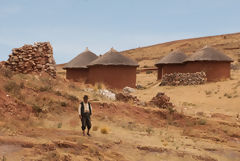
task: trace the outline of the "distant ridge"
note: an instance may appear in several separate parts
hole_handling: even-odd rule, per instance
[[[140,65],[140,67],[146,66],[153,67],[156,62],[160,60],[163,56],[165,56],[171,52],[178,50],[182,51],[188,55],[193,53],[199,50],[204,47],[204,46],[209,45],[213,47],[227,55],[236,61],[238,58],[237,56],[240,52],[240,32],[236,32],[238,33],[222,34],[224,35],[207,36],[203,37],[193,38],[178,40],[156,44],[148,46],[131,49],[119,52],[122,54],[138,61]]]

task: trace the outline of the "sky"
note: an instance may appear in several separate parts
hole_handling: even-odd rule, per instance
[[[27,44],[32,44],[35,42],[49,41],[53,47],[54,55],[57,64],[64,63],[69,61],[80,53],[84,51],[86,47],[98,55],[103,54],[113,47],[119,51],[161,43],[176,40],[189,38],[222,34],[240,32],[240,23],[239,19],[240,13],[240,0],[0,0],[0,61],[7,60],[12,48],[17,48]]]

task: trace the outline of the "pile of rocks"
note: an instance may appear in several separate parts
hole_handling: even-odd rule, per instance
[[[204,72],[198,72],[194,73],[172,73],[163,75],[162,80],[160,84],[160,86],[164,86],[168,85],[169,86],[190,85],[197,85],[206,83],[207,78],[206,77],[206,73]]]
[[[16,48],[12,49],[12,54],[9,55],[9,59],[5,62],[5,66],[10,68],[12,70],[17,72],[26,74],[27,73],[36,73],[45,72],[49,74],[51,76],[55,78],[56,76],[56,70],[55,65],[56,65],[55,61],[53,57],[53,50],[51,44],[48,42],[36,42],[38,43],[34,43],[34,45],[25,45],[19,48]]]
[[[156,107],[163,108],[174,107],[174,106],[170,101],[170,96],[169,98],[166,94],[165,96],[165,93],[160,92],[158,93],[157,94],[154,98],[153,96],[152,100],[148,103],[151,105],[158,106]]]
[[[114,101],[116,100],[116,94],[106,89],[100,89],[99,91],[98,89],[98,94],[107,98]]]
[[[132,101],[134,103],[138,104],[140,102],[138,98],[135,96],[129,95],[131,94],[117,93],[116,96],[116,100],[118,101],[127,102]]]

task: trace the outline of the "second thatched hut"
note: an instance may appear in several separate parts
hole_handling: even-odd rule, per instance
[[[118,89],[123,88],[127,86],[135,88],[136,84],[136,69],[138,66],[137,62],[129,58],[122,55],[118,52],[112,48],[111,49],[111,50],[106,53],[105,54],[89,64],[88,66],[89,70],[88,78],[88,82],[92,84],[99,83],[103,83],[112,88],[114,88]]]
[[[205,72],[207,77],[207,81],[217,81],[224,80],[228,78],[230,78],[230,68],[231,63],[233,60],[229,57],[223,53],[211,47],[207,46],[205,47],[193,54],[187,59],[185,61],[185,66],[186,70],[190,73],[200,72],[201,71]]]

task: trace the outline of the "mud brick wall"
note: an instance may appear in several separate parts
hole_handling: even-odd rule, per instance
[[[5,66],[10,68],[12,70],[17,72],[26,74],[29,73],[37,73],[44,72],[48,73],[51,77],[56,77],[56,70],[55,66],[56,64],[53,55],[53,49],[50,43],[48,42],[36,42],[38,43],[34,43],[34,45],[25,45],[19,48],[16,48],[12,49],[12,53],[9,55],[9,59],[5,62]]]
[[[162,82],[161,80],[160,86],[172,86],[185,85],[183,86],[190,85],[197,85],[206,83],[207,79],[206,74],[205,72],[197,72],[195,73],[172,73],[163,75]]]

